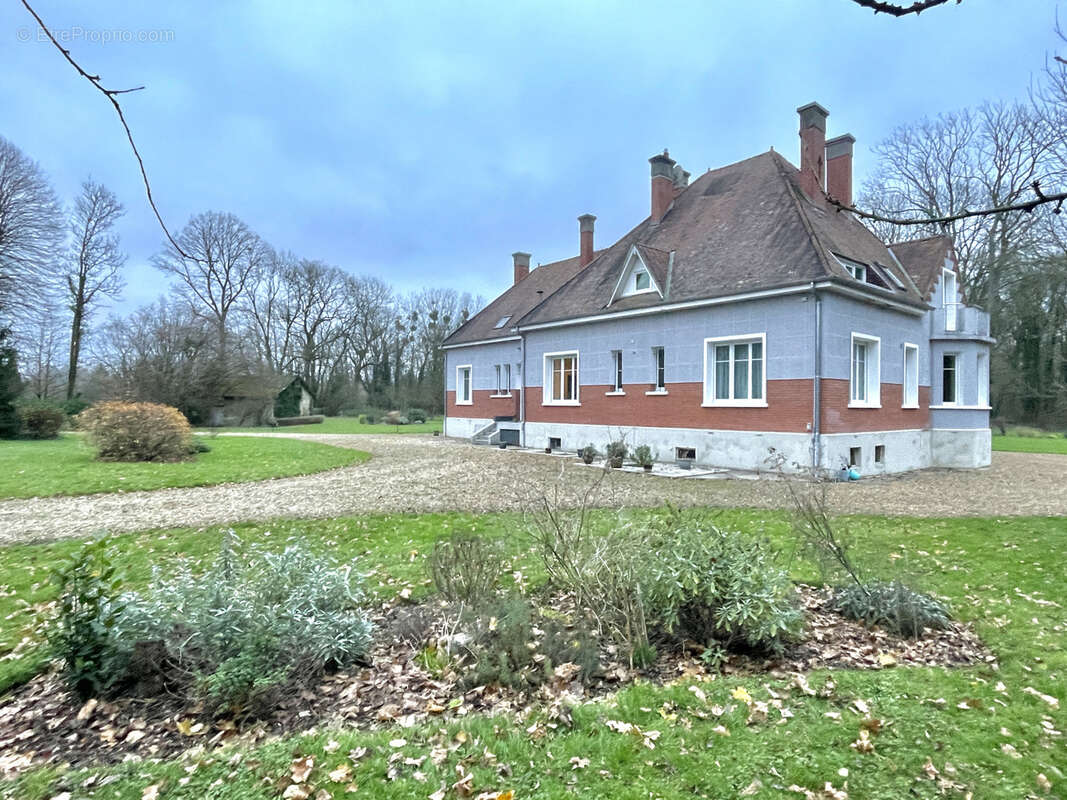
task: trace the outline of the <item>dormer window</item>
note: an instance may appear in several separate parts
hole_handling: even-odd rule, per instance
[[[650,293],[659,293],[662,297],[662,291],[648,264],[636,246],[632,246],[611,297],[609,305],[618,299],[628,297]]]
[[[868,283],[868,276],[867,265],[838,255],[835,252],[834,257],[838,262],[848,273],[852,278],[863,283]]]
[[[511,319],[511,315],[506,315],[499,319],[495,325],[493,329],[500,329],[504,327]]]

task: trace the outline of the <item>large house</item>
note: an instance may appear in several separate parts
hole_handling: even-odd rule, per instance
[[[966,304],[951,238],[936,237],[887,247],[857,219],[828,202],[828,196],[851,205],[853,136],[825,139],[827,111],[814,102],[799,109],[801,146],[799,170],[774,150],[707,172],[694,180],[666,153],[651,157],[651,214],[613,245],[595,249],[593,215],[579,216],[579,256],[530,269],[530,254],[514,253],[514,285],[446,339],[446,435],[484,442],[575,450],[592,442],[598,449],[616,438],[653,447],[660,461],[691,458],[696,464],[743,469],[764,469],[772,447],[790,465],[836,470],[849,463],[868,474],[932,467],[976,467],[990,464],[989,395],[990,336],[988,314]]]

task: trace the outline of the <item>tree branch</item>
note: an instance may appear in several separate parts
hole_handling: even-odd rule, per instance
[[[1023,212],[1030,213],[1040,206],[1051,203],[1056,203],[1053,213],[1059,214],[1065,201],[1067,201],[1067,191],[1053,194],[1046,194],[1041,190],[1039,181],[1034,181],[1031,185],[1036,195],[1034,199],[977,210],[965,210],[954,214],[938,217],[908,218],[895,218],[861,210],[852,205],[847,205],[831,196],[827,197],[829,204],[835,207],[838,212],[847,211],[858,217],[873,221],[902,226],[909,226],[939,224],[945,227],[950,223],[970,218],[989,216],[1014,212]]]
[[[120,104],[117,99],[118,95],[142,90],[145,86],[141,86],[125,89],[109,89],[102,85],[100,76],[90,74],[79,65],[72,57],[69,50],[62,47],[37,13],[26,0],[20,1],[54,45],[81,76],[87,80],[107,98],[113,106],[125,131],[132,150],[138,163],[149,204],[169,243],[184,257],[191,259],[177,243],[164,222],[154,200],[150,183],[142,157],[136,145]]]
[[[875,14],[884,13],[896,17],[902,17],[912,14],[919,15],[923,11],[946,3],[951,0],[918,0],[906,6],[894,3],[884,2],[880,0],[852,0],[856,5],[873,10]],[[957,5],[963,0],[955,0]]]

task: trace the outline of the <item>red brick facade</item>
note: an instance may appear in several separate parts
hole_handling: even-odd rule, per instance
[[[513,389],[510,396],[496,396],[492,390],[474,390],[471,404],[456,404],[454,391],[447,392],[447,416],[459,418],[472,418],[491,419],[498,416],[513,416],[518,420],[521,390]]]
[[[656,427],[806,433],[812,420],[813,396],[811,379],[767,381],[768,407],[702,407],[703,387],[699,382],[668,384],[666,395],[647,395],[648,384],[624,386],[625,395],[610,395],[611,386],[581,385],[579,406],[545,406],[540,403],[540,390],[536,387],[526,409],[526,421],[534,422],[606,425],[624,427]],[[848,408],[849,381],[823,378],[822,383],[822,433],[841,433],[929,428],[929,387],[921,386],[919,390],[920,409],[901,409],[902,387],[898,384],[881,383],[881,409]],[[493,397],[491,390],[475,391],[472,405],[456,405],[454,392],[448,392],[447,413],[450,417],[491,419],[497,416],[519,416],[520,391],[514,389],[510,398]]]

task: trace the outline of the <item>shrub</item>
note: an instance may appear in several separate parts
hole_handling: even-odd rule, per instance
[[[669,510],[651,525],[646,537],[643,531],[640,544],[650,552],[641,562],[644,574],[640,577],[647,617],[671,633],[699,642],[707,647],[719,644],[729,650],[753,650],[779,653],[787,642],[801,631],[803,618],[787,573],[775,563],[775,554],[766,540],[735,531],[722,530],[709,522]]]
[[[360,421],[365,424],[372,425],[377,424],[378,419],[378,415],[374,412],[368,412],[360,416],[361,417]]]
[[[23,435],[33,439],[55,439],[67,417],[61,407],[45,400],[35,400],[20,403],[17,408]]]
[[[836,591],[833,600],[833,606],[837,612],[848,618],[860,621],[869,626],[880,626],[888,631],[907,637],[915,638],[922,635],[924,628],[941,630],[948,627],[950,620],[949,610],[944,604],[929,595],[918,592],[895,580],[890,582],[872,581],[865,584],[854,583]]]
[[[592,464],[598,455],[598,452],[593,444],[590,443],[584,447],[579,452],[579,456],[585,464]]]
[[[397,426],[408,424],[408,418],[403,415],[399,410],[393,410],[386,413],[382,420],[383,423]]]
[[[304,544],[292,543],[280,554],[242,546],[232,531],[226,533],[217,559],[206,573],[196,576],[185,567],[170,579],[157,572],[147,594],[125,596],[126,612],[122,619],[122,636],[127,641],[160,640],[181,675],[191,680],[193,688],[214,710],[257,711],[272,702],[282,687],[295,683],[305,684],[328,669],[363,660],[371,644],[371,625],[360,608],[362,596],[351,564],[341,565],[331,557],[313,554]]]
[[[530,689],[553,679],[555,669],[563,664],[575,664],[575,676],[586,682],[600,666],[597,643],[582,621],[568,626],[565,621],[534,608],[526,598],[512,594],[483,605],[479,610],[467,609],[460,618],[460,628],[469,637],[458,660],[463,676],[459,684],[465,688],[483,685],[500,685],[518,689]]]
[[[169,406],[151,403],[131,403],[111,401],[96,404],[77,416],[78,426],[87,432],[89,440],[98,450],[98,459],[108,461],[136,461],[165,462],[186,460],[191,457],[192,435],[188,421],[178,410]]]
[[[117,683],[129,651],[117,636],[117,626],[123,606],[119,598],[122,580],[114,566],[105,541],[101,540],[86,545],[64,566],[52,576],[59,589],[59,607],[56,623],[50,634],[51,645],[56,655],[63,660],[67,679],[76,693],[84,700],[104,693]]]
[[[624,460],[628,453],[628,448],[624,441],[620,440],[616,440],[608,443],[605,453],[610,465],[615,468],[621,467]]]
[[[424,409],[418,408],[410,408],[407,413],[407,418],[413,423],[425,423],[428,418],[428,414]]]
[[[648,445],[641,445],[634,449],[634,459],[640,466],[644,467],[653,465],[655,460],[655,454]]]
[[[474,534],[463,532],[454,532],[447,538],[438,539],[435,543],[429,561],[430,576],[438,593],[448,600],[470,602],[488,597],[493,591],[504,568],[504,560],[499,548],[496,544]]]
[[[92,404],[77,395],[76,397],[66,400],[63,405],[63,410],[66,415],[71,417],[75,416],[90,407]]]

